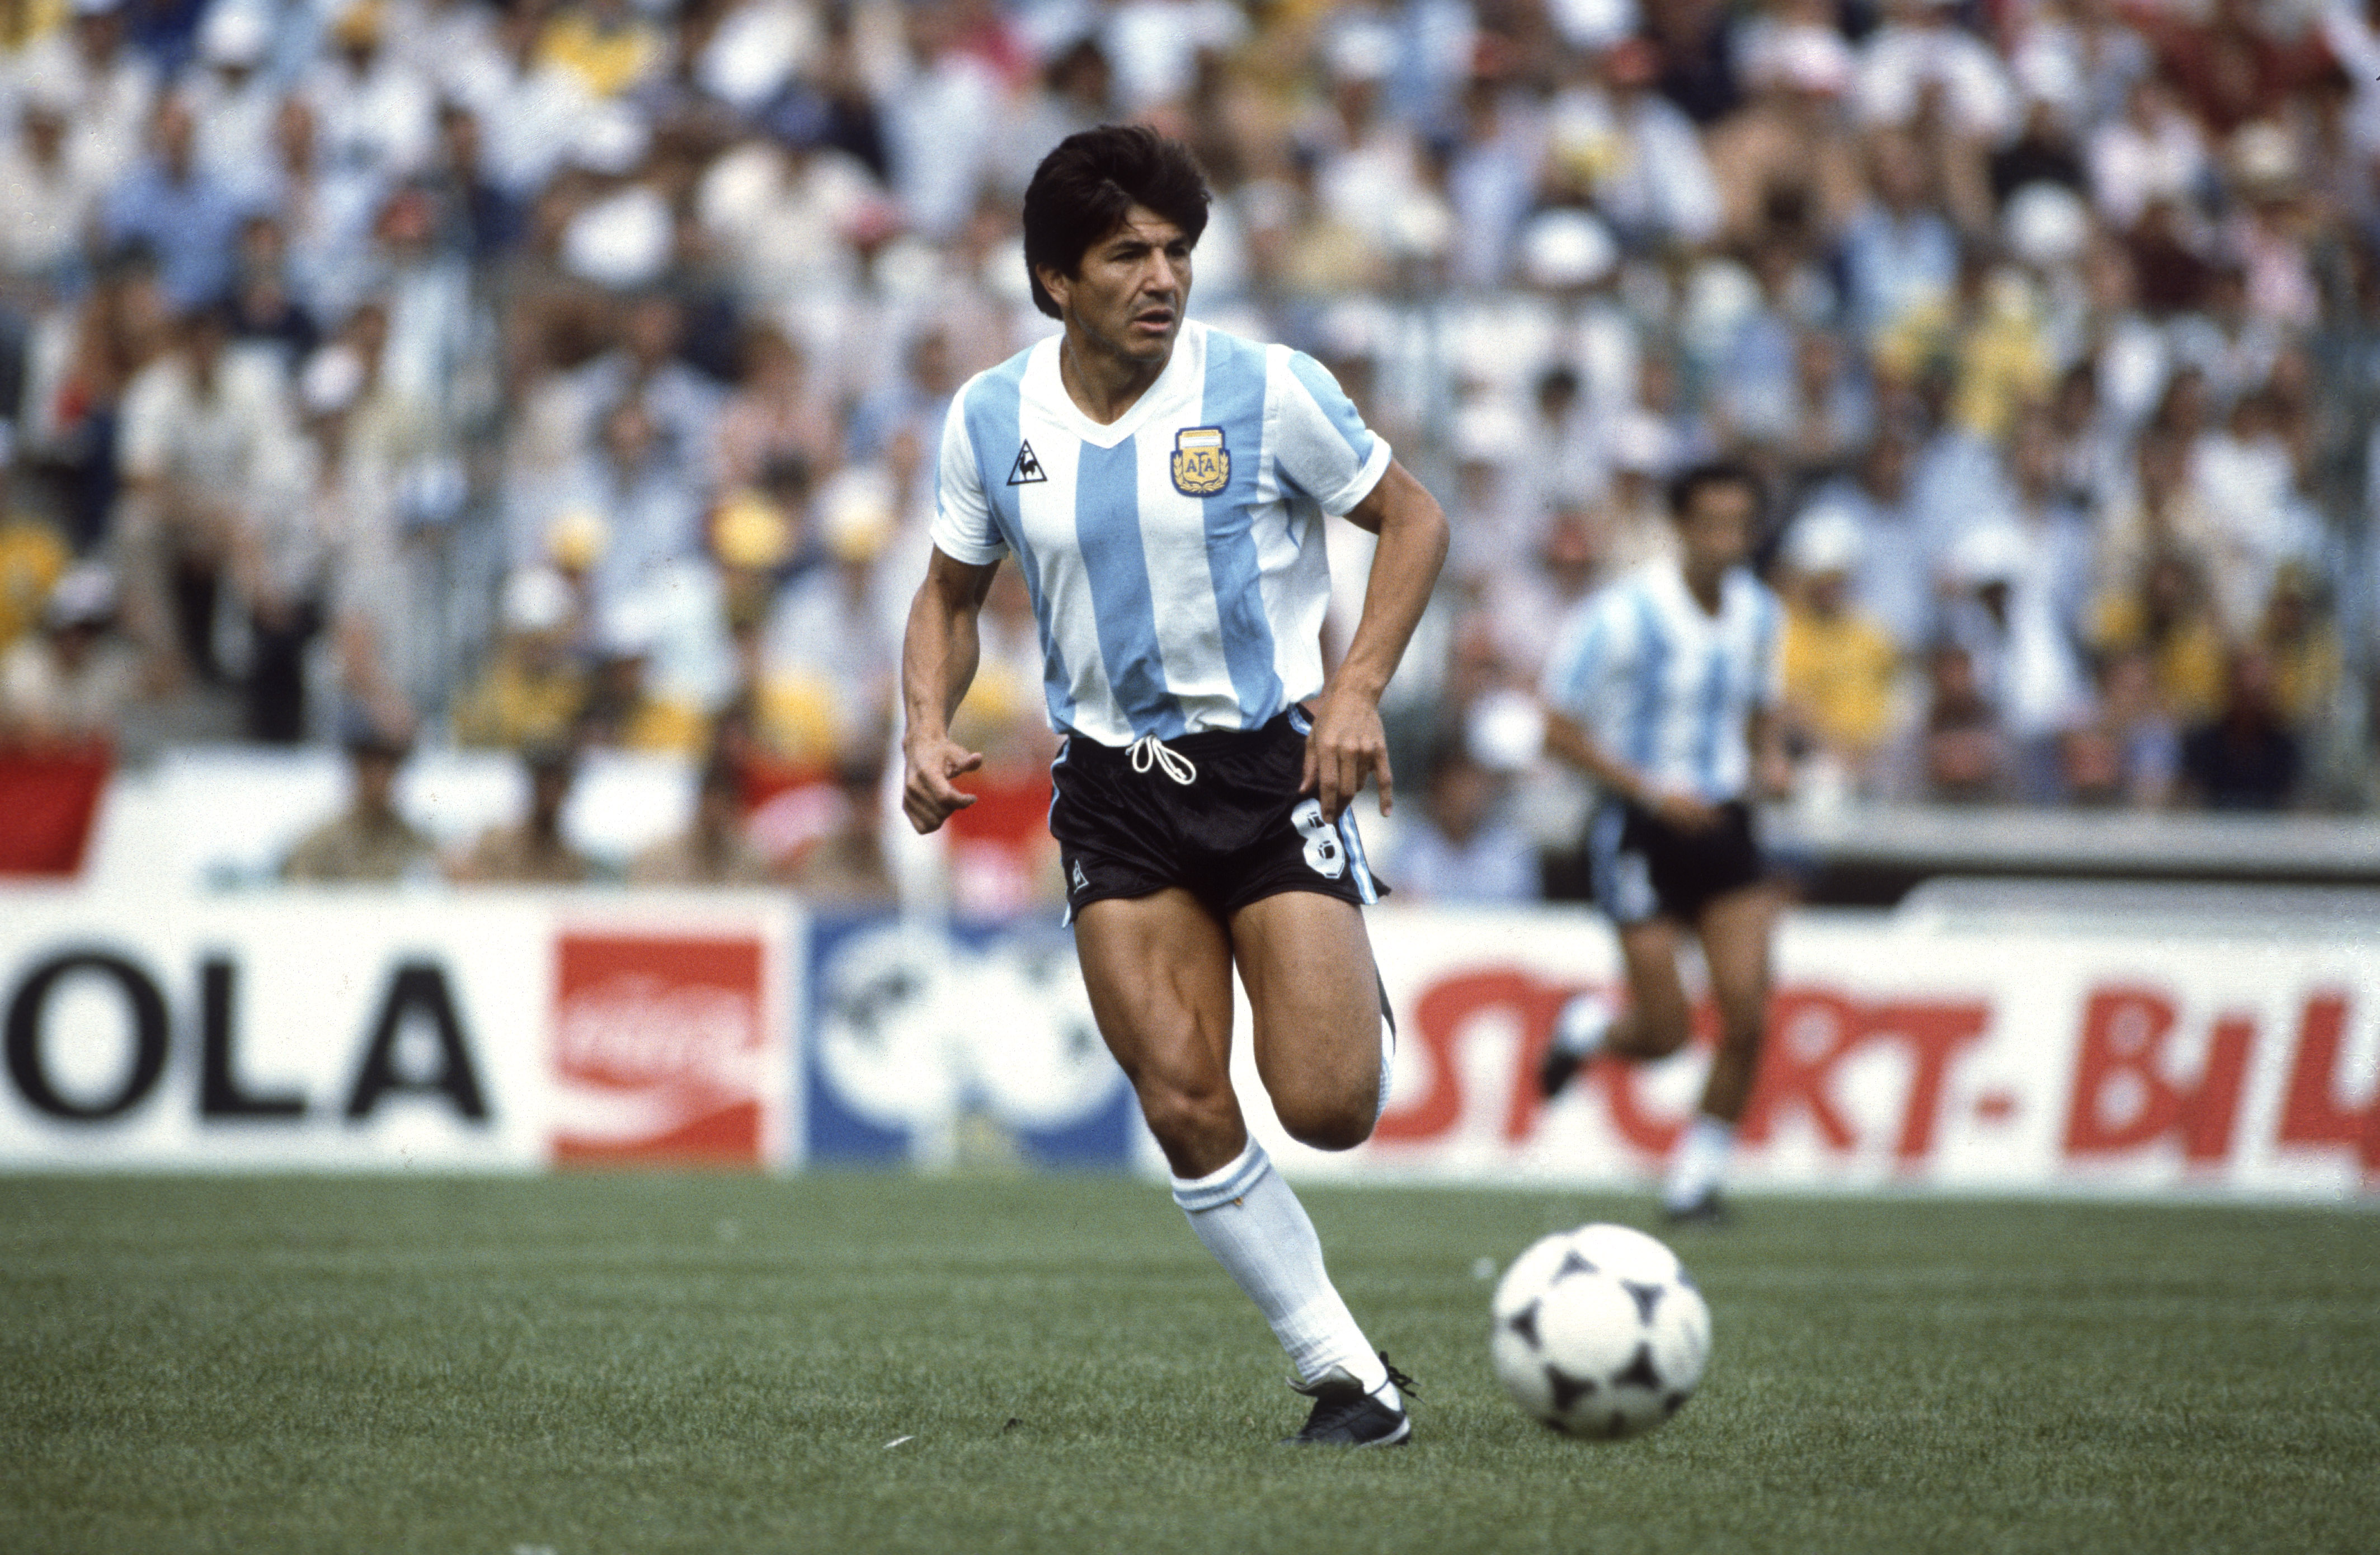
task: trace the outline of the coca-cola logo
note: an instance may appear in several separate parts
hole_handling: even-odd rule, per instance
[[[578,933],[560,937],[552,1042],[558,1087],[554,1159],[565,1161],[691,1160],[758,1165],[764,1156],[766,1077],[783,1049],[782,1034],[771,1043],[762,941],[755,937]]]
[[[698,1084],[728,1090],[750,1085],[750,1057],[762,1043],[758,1001],[749,993],[719,987],[674,982],[648,973],[618,973],[573,994],[563,1002],[558,1018],[558,1058],[563,1073],[570,1078],[619,1087]]]

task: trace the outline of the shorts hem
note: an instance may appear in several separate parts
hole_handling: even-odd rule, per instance
[[[1170,889],[1180,889],[1196,898],[1197,893],[1177,881],[1158,881],[1143,886],[1128,882],[1109,882],[1087,887],[1081,894],[1070,893],[1065,900],[1062,925],[1070,925],[1077,920],[1082,910],[1097,903],[1109,900],[1140,900]]]
[[[1305,881],[1285,880],[1262,883],[1249,892],[1228,898],[1210,897],[1180,881],[1163,881],[1139,889],[1121,885],[1096,889],[1079,899],[1068,898],[1061,924],[1074,924],[1087,906],[1108,900],[1141,900],[1168,890],[1183,891],[1221,921],[1227,922],[1232,914],[1257,902],[1285,893],[1317,894],[1345,902],[1360,911],[1367,905],[1358,896],[1329,881]],[[1390,889],[1382,885],[1378,889],[1384,897]]]
[[[1277,895],[1291,893],[1317,894],[1345,902],[1360,912],[1367,905],[1349,888],[1342,888],[1339,882],[1321,879],[1307,881],[1283,879],[1261,882],[1250,891],[1229,899],[1220,910],[1224,918],[1245,907]],[[1388,895],[1390,888],[1380,884],[1377,889],[1382,896]]]
[[[1618,928],[1628,929],[1665,920],[1688,929],[1694,927],[1703,912],[1717,903],[1745,893],[1776,887],[1779,878],[1772,872],[1703,894],[1689,907],[1665,901],[1658,904],[1649,911],[1638,917],[1624,919],[1599,904],[1594,904]]]

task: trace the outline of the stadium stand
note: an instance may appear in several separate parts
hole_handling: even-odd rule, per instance
[[[359,718],[427,752],[555,740],[670,757],[688,806],[707,753],[746,764],[756,802],[808,774],[776,869],[855,814],[891,740],[899,623],[923,561],[932,456],[953,389],[1050,327],[1026,296],[1015,208],[1034,161],[1063,133],[1112,117],[1148,118],[1196,145],[1218,190],[1192,307],[1213,322],[1303,346],[1330,367],[1455,519],[1456,555],[1389,709],[1400,771],[1467,744],[1465,825],[1524,838],[1558,894],[1581,796],[1496,735],[1569,601],[1662,546],[1660,477],[1719,452],[1754,461],[1772,496],[1763,563],[1791,605],[1789,693],[1804,800],[1787,833],[1875,883],[1965,858],[2002,871],[2360,879],[2373,782],[2374,413],[2380,398],[2380,8],[2311,0],[1411,0],[1403,5],[1058,0],[75,0],[0,10],[1,746],[38,753],[59,680],[53,589],[106,589],[104,735],[135,770],[193,744],[307,747],[310,773]],[[1028,623],[990,620],[978,732],[1010,787],[1046,764]],[[1002,905],[1030,894],[1030,859],[973,873]],[[1351,608],[1366,553],[1332,537]],[[2233,812],[2321,812],[2269,827]]]

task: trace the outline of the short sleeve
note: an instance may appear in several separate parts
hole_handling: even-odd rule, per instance
[[[1782,642],[1783,612],[1774,592],[1764,586],[1759,586],[1755,649],[1755,664],[1751,700],[1754,708],[1764,712],[1776,710],[1783,702],[1784,678]]]
[[[997,563],[1008,551],[992,515],[965,421],[966,389],[954,396],[947,417],[937,467],[935,505],[929,534],[934,547],[958,562],[976,566]]]
[[[1633,645],[1630,613],[1619,609],[1619,595],[1607,589],[1573,609],[1562,627],[1540,677],[1539,695],[1546,704],[1584,725],[1597,723],[1597,710],[1605,704],[1607,688],[1623,676]]]
[[[1311,496],[1330,516],[1342,516],[1364,500],[1384,475],[1392,456],[1389,445],[1365,424],[1358,411],[1329,371],[1305,353],[1289,350],[1278,387],[1280,399],[1275,428],[1277,469],[1285,483]]]

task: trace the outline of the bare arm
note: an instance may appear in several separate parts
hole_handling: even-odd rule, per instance
[[[905,636],[902,673],[905,723],[903,747],[905,764],[904,811],[917,832],[935,832],[953,812],[974,804],[976,798],[953,787],[952,779],[982,766],[982,753],[967,752],[949,738],[949,724],[974,677],[979,660],[978,615],[998,564],[977,565],[960,563],[937,548],[932,553],[928,574],[913,602]]]
[[[1301,792],[1318,794],[1324,813],[1334,820],[1372,772],[1378,773],[1380,813],[1390,812],[1393,782],[1378,704],[1430,598],[1449,548],[1448,523],[1438,502],[1402,466],[1393,460],[1373,490],[1345,516],[1378,538],[1360,621],[1347,654],[1322,691],[1308,740]]]
[[[1747,715],[1747,738],[1752,765],[1752,785],[1755,795],[1764,799],[1782,799],[1790,796],[1792,785],[1792,762],[1786,747],[1786,722],[1777,710],[1755,708]]]
[[[1544,745],[1547,751],[1586,774],[1604,790],[1683,831],[1701,831],[1718,823],[1718,810],[1692,795],[1658,790],[1645,774],[1604,747],[1583,726],[1560,711],[1548,708]]]

